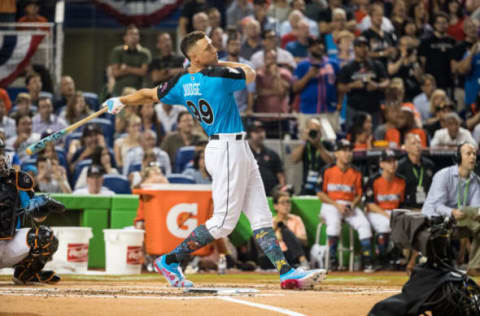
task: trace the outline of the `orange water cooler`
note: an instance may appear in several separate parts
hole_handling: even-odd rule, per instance
[[[159,255],[170,252],[181,242],[198,226],[205,223],[211,215],[213,211],[213,204],[210,185],[159,184],[157,185],[151,185],[133,190],[134,194],[140,194],[139,215],[143,212],[143,216],[145,223],[145,245],[147,253],[155,255]],[[213,250],[213,246],[209,245],[200,249],[193,253],[194,255],[205,256],[210,254]]]

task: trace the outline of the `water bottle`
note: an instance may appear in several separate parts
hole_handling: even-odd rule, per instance
[[[227,267],[227,262],[225,254],[220,254],[218,262],[218,274],[225,274]]]

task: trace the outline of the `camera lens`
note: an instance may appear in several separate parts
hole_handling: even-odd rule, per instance
[[[317,137],[318,133],[316,130],[310,130],[308,134],[311,139],[312,137],[312,139]]]

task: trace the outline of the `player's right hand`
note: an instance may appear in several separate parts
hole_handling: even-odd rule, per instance
[[[123,108],[125,105],[120,102],[120,98],[118,97],[114,97],[116,98],[111,98],[104,102],[103,104],[104,108],[105,106],[108,107],[108,112],[112,114],[116,114],[120,112]]]

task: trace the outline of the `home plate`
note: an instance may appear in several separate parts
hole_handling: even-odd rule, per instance
[[[188,289],[184,289],[184,293],[210,294],[226,295],[245,294],[252,294],[259,293],[259,290],[255,289],[247,288],[186,288]]]

